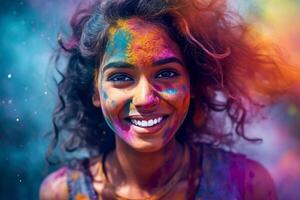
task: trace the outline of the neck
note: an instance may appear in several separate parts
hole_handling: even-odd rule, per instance
[[[169,180],[172,175],[174,174],[181,162],[182,154],[182,147],[175,139],[171,141],[167,144],[161,149],[153,152],[140,152],[136,150],[131,147],[120,138],[116,138],[116,150],[112,153],[108,159],[109,163],[113,166],[111,171],[115,171],[115,173],[108,173],[109,179],[113,185],[120,185],[121,182],[126,184],[142,190],[149,190],[149,188],[155,188],[160,186]],[[117,170],[113,170],[114,167]]]

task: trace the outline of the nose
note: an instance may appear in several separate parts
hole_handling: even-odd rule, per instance
[[[143,109],[147,109],[155,107],[159,102],[160,99],[159,99],[158,95],[155,90],[155,89],[151,83],[145,78],[141,78],[138,84],[135,89],[134,95],[132,101],[133,105],[138,108]]]

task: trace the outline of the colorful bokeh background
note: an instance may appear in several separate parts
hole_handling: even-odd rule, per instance
[[[56,39],[58,31],[67,36],[70,30],[67,23],[79,0],[66,0],[62,1],[56,0],[47,1],[43,0],[29,0],[25,1],[15,0],[1,0],[0,13],[0,96],[0,199],[38,199],[38,188],[43,178],[56,167],[47,166],[45,159],[45,154],[49,142],[45,135],[51,128],[51,115],[55,100],[55,88],[51,79],[51,66],[48,61],[56,47]],[[248,127],[249,135],[258,136],[265,140],[262,144],[249,144],[242,141],[237,145],[236,149],[251,158],[258,160],[265,165],[274,178],[280,199],[296,200],[300,198],[300,81],[292,86],[289,94],[284,96],[276,103],[265,111],[266,120],[255,122]],[[300,0],[231,0],[229,4],[245,16],[247,20],[254,24],[255,29],[280,46],[284,56],[296,69],[300,70]]]

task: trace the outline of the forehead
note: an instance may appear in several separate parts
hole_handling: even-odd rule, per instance
[[[120,60],[135,64],[133,63],[143,62],[144,64],[150,62],[154,62],[158,60],[170,57],[176,57],[181,59],[180,51],[178,46],[169,36],[164,29],[159,26],[143,20],[138,18],[134,18],[126,20],[118,20],[116,24],[109,29],[109,38],[105,53],[107,57],[111,60]]]

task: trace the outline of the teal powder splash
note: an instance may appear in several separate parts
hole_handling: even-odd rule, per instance
[[[128,46],[128,45],[132,39],[132,38],[131,34],[123,30],[117,30],[115,34],[111,40],[109,41],[106,52],[109,55],[114,59],[120,59],[125,60],[127,56],[126,54]]]
[[[179,91],[177,89],[171,88],[169,89],[167,89],[163,91],[165,93],[169,95],[173,95],[177,93]]]
[[[108,96],[106,92],[107,91],[102,91],[102,95],[105,100],[109,99],[108,98]]]
[[[112,100],[111,103],[112,107],[115,108],[116,108],[117,105],[116,104],[114,100]]]
[[[132,101],[131,100],[127,100],[127,102],[126,102],[124,107],[125,109],[126,114],[129,115],[130,111],[130,105]]]

